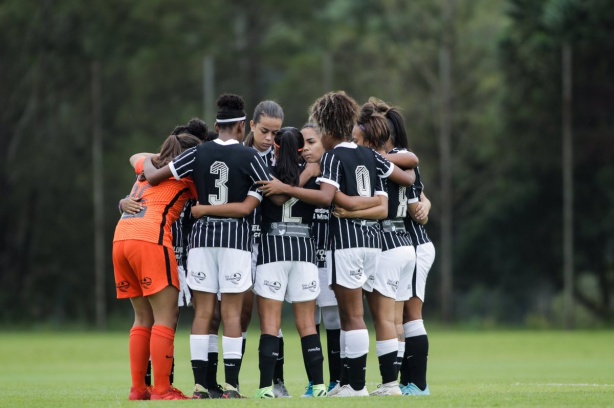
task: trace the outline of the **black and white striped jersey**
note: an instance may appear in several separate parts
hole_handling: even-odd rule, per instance
[[[321,160],[322,176],[317,179],[319,183],[325,182],[334,185],[342,192],[349,196],[358,196],[371,197],[375,195],[386,195],[382,179],[387,177],[392,173],[394,165],[371,149],[348,142],[342,142],[333,149],[325,153]],[[331,237],[331,249],[358,248],[362,247],[375,248],[381,248],[380,227],[379,222],[367,222],[355,219],[341,219],[331,216],[329,222],[329,233]]]
[[[407,214],[408,200],[408,191],[411,187],[401,186],[391,181],[386,180],[386,184],[388,195],[388,215],[386,220],[397,220],[402,223]],[[403,231],[392,231],[383,227],[381,232],[382,238],[382,251],[390,250],[399,247],[411,245],[411,239],[407,232]],[[403,150],[395,148],[387,154],[401,154],[408,153],[407,150]]]
[[[255,150],[244,146],[235,140],[224,141],[217,139],[211,142],[203,144],[187,150],[168,165],[176,178],[192,177],[198,194],[198,200],[200,204],[210,205],[243,202],[247,195],[252,195],[261,201],[262,197],[255,183],[260,180],[272,180],[267,166]],[[250,224],[247,218],[235,219],[224,218],[216,220],[210,217],[204,217],[196,221],[192,230],[190,242],[190,248],[201,247],[214,247],[231,248],[250,251],[251,245]]]
[[[191,230],[195,220],[191,213],[191,208],[197,202],[194,200],[188,200],[185,205],[181,213],[179,218],[171,227],[173,247],[178,265],[186,266],[187,259],[187,255],[189,248],[189,238]]]
[[[315,244],[310,235],[311,224],[314,214],[315,206],[291,197],[281,206],[274,204],[268,197],[264,197],[260,207],[261,219],[261,238],[257,261],[257,265],[281,261],[299,261],[315,263]],[[306,226],[307,236],[289,236],[289,231],[293,228],[292,224]],[[310,189],[319,189],[314,177],[307,182],[303,188]],[[276,176],[276,169],[273,165],[271,169],[271,175]],[[266,232],[276,228],[277,233],[273,235]],[[278,235],[279,231],[283,234]]]
[[[431,242],[424,226],[416,222],[408,215],[405,219],[405,226],[413,244],[415,246]],[[414,168],[416,179],[414,184],[408,192],[409,194],[409,201],[419,199],[424,187],[423,185],[418,167]]]
[[[260,219],[261,221],[260,212],[260,206],[258,206],[250,216],[251,230],[252,235],[255,243],[259,243],[261,231],[260,230]],[[273,164],[274,152],[272,147],[265,152],[261,152],[256,149],[252,147],[260,156],[264,161],[267,165],[267,167],[271,168]]]
[[[311,231],[312,231],[312,236],[316,246],[316,263],[319,268],[326,268],[326,251],[330,249],[329,236],[328,232],[329,230],[328,226],[329,222],[330,212],[330,208],[316,208],[313,215]]]

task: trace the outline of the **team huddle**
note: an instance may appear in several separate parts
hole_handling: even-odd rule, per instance
[[[129,342],[131,379],[130,400],[178,400],[190,398],[173,386],[174,340],[180,306],[193,306],[194,314],[190,337],[190,353],[195,386],[191,399],[245,398],[240,392],[239,375],[254,304],[261,324],[258,352],[260,379],[256,399],[289,397],[283,376],[284,348],[281,320],[283,301],[291,304],[301,344],[307,387],[303,397],[415,396],[430,395],[426,379],[428,337],[421,317],[427,277],[436,252],[424,229],[431,204],[424,194],[416,155],[409,151],[405,125],[398,110],[373,97],[361,107],[344,92],[331,92],[317,99],[310,108],[308,122],[301,129],[283,126],[283,108],[271,100],[256,105],[248,136],[244,137],[246,121],[245,104],[239,95],[225,94],[218,98],[214,133],[198,118],[174,129],[157,154],[139,153],[129,158],[137,178],[129,196],[119,202],[121,217],[116,228],[113,245],[113,261],[117,298],[131,300],[135,316]],[[367,302],[373,321],[382,384],[369,394],[365,379],[370,337],[363,317],[363,297]],[[325,383],[320,329],[321,322],[326,331],[329,382]],[[217,382],[219,324],[222,328],[223,387]]]

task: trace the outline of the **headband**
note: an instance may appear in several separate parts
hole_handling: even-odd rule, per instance
[[[216,119],[216,122],[219,123],[227,123],[234,122],[243,121],[246,119],[246,115],[241,117],[226,119]]]

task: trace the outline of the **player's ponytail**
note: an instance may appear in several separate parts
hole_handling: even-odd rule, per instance
[[[408,143],[408,139],[407,135],[404,121],[399,111],[395,108],[392,108],[387,111],[386,116],[388,123],[392,145],[397,148],[409,150]]]
[[[201,143],[201,140],[197,137],[188,133],[184,133],[177,135],[170,135],[161,146],[159,155],[152,157],[152,163],[156,168],[160,168],[164,166],[177,156],[187,149],[196,146]]]
[[[299,165],[301,160],[301,153],[304,143],[302,135],[298,129],[293,127],[284,127],[278,131],[274,139],[276,154],[275,164],[276,168],[277,178],[284,183],[295,186],[298,185],[300,173]]]
[[[362,130],[365,141],[371,148],[378,150],[384,146],[390,135],[387,120],[384,114],[379,111],[377,106],[372,99],[361,107],[357,121],[358,127]]]

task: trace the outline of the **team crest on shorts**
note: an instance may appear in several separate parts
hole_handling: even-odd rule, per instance
[[[206,274],[203,272],[190,272],[191,276],[198,282],[203,282],[206,278]]]
[[[389,279],[387,282],[388,285],[394,289],[394,291],[397,291],[399,283],[399,281],[394,281]]]
[[[235,273],[231,275],[225,275],[225,277],[226,281],[230,281],[232,283],[236,285],[238,285],[241,280],[242,276],[241,273]]]
[[[350,270],[350,277],[352,277],[356,279],[361,279],[363,274],[363,270],[362,268],[358,268],[360,269],[353,271],[355,270]]]
[[[271,292],[275,293],[281,289],[281,283],[278,281],[270,282],[272,281],[265,280],[264,283],[264,285],[268,287]]]
[[[116,289],[120,291],[121,292],[127,292],[130,287],[130,283],[127,281],[122,281],[116,284]]]
[[[308,290],[311,292],[315,292],[317,287],[317,282],[314,280],[307,284],[302,284],[302,289],[304,290]]]
[[[152,279],[149,277],[144,277],[141,281],[140,283],[142,287],[148,288],[150,287],[152,283]]]

